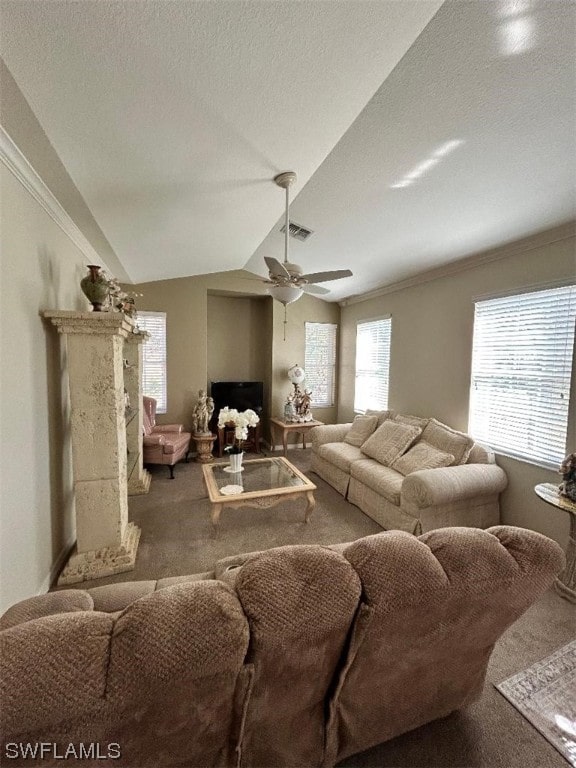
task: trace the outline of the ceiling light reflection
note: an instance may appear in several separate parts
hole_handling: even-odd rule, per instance
[[[527,13],[531,10],[532,2],[531,0],[505,0],[500,4],[499,15],[504,18],[508,18],[523,15]]]
[[[534,47],[535,41],[535,29],[533,17],[523,17],[515,18],[503,23],[499,29],[501,53],[506,56],[515,55],[522,53]]]
[[[441,145],[432,152],[430,156],[421,162],[396,182],[389,187],[393,189],[404,188],[412,184],[435,166],[439,164],[445,157],[458,147],[465,143],[463,139],[454,139],[446,142]]]

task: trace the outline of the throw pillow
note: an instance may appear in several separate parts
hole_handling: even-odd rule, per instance
[[[421,417],[404,414],[397,414],[393,417],[395,421],[402,423],[420,427],[423,431],[430,419]]]
[[[392,418],[394,414],[394,410],[377,410],[367,409],[364,415],[369,416],[374,416],[374,415],[378,417],[378,427],[386,420]]]
[[[388,419],[375,431],[361,447],[362,452],[385,466],[390,466],[398,457],[402,455],[423,431],[418,427],[402,424]]]
[[[473,439],[469,436],[461,432],[456,431],[444,424],[432,418],[426,426],[422,435],[422,439],[441,451],[454,455],[454,460],[451,465],[459,465],[463,464],[467,461],[474,443]]]
[[[454,460],[454,456],[439,450],[422,439],[392,464],[391,468],[406,476],[411,473],[420,470],[451,466]]]
[[[374,416],[359,415],[354,418],[351,429],[349,430],[344,438],[344,442],[348,443],[359,448],[376,429],[378,422],[378,418],[375,414]]]

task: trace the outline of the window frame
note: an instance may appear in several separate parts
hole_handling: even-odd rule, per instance
[[[387,410],[389,406],[390,373],[391,361],[392,315],[388,314],[356,321],[355,352],[355,363],[354,374],[355,378],[353,411],[357,414],[363,414],[368,410]],[[378,323],[386,323],[387,327],[386,331],[387,336],[388,346],[383,355],[386,366],[386,370],[382,373],[382,377],[385,383],[385,405],[380,404],[374,407],[367,405],[363,408],[359,402],[358,391],[359,370],[367,371],[368,369],[359,368],[359,332],[362,326],[374,325]]]
[[[144,342],[142,346],[142,360],[141,381],[142,393],[147,396],[154,397],[157,401],[157,405],[156,414],[166,414],[168,409],[167,396],[167,312],[147,310],[138,310],[136,321],[142,331],[150,333],[145,326],[146,322],[145,317],[153,318],[162,320],[163,334],[163,343],[159,346],[164,355],[158,360],[153,361],[155,365],[160,365],[161,369],[160,373],[161,379],[161,394],[158,398],[158,391],[145,391],[146,383],[146,365],[152,361],[147,360],[147,346],[149,339]]]
[[[574,365],[574,345],[576,317],[576,282],[558,281],[476,298],[474,304],[473,334],[470,377],[468,432],[480,442],[487,443],[497,454],[547,469],[556,470],[566,454],[570,431],[570,415],[575,406],[571,401],[571,383],[575,374]],[[482,395],[478,394],[478,380],[484,377],[484,399],[490,387],[490,376],[480,367],[479,356],[486,353],[487,345],[480,342],[479,306],[486,310],[500,302],[509,304],[515,300],[519,303],[513,319],[506,311],[499,314],[524,329],[528,326],[528,319],[532,320],[531,326],[540,338],[528,347],[532,353],[532,371],[522,362],[518,364],[517,360],[521,358],[520,345],[516,345],[516,357],[514,357],[514,341],[498,339],[501,349],[505,343],[510,361],[507,368],[502,368],[499,376],[495,374],[491,377],[496,395],[498,379],[502,382],[499,389],[513,391],[516,398],[523,395],[527,402],[522,412],[529,414],[530,419],[525,428],[527,444],[520,448],[518,426],[504,437],[488,424],[483,430],[477,426],[481,418],[500,424],[505,420],[514,421],[509,403],[507,416],[505,395],[501,395],[501,408],[484,409],[479,402]],[[571,327],[567,324],[561,338],[565,338],[562,351],[558,352],[557,336],[546,337],[545,318],[553,322],[556,316],[553,304],[538,321],[537,302],[544,301],[542,293],[565,290],[570,293],[564,301],[566,312],[558,322],[573,320]],[[546,456],[542,448],[543,440],[537,433],[545,431],[551,409],[554,411],[556,435],[563,432],[564,443],[554,446],[557,453]],[[533,305],[526,304],[523,313],[522,300],[531,296],[536,297]],[[565,410],[564,422],[558,427],[557,411]],[[548,375],[535,376],[534,372],[537,367]],[[495,340],[499,335],[498,330],[491,333]],[[501,326],[511,327],[500,320]],[[520,410],[514,405],[514,414]],[[538,416],[540,410],[547,415]],[[550,355],[554,356],[551,364]]]
[[[338,345],[338,323],[307,321],[305,323],[305,342],[304,369],[306,374],[305,387],[310,387],[312,391],[312,399],[310,404],[312,408],[333,408],[336,404],[336,389]],[[314,367],[309,363],[308,350],[309,344],[308,331],[309,327],[325,327],[331,335],[331,339],[327,337],[330,343],[331,349],[327,349],[327,353],[330,357],[328,361],[329,369],[327,380],[328,398],[324,401],[319,401],[314,398],[318,390],[318,384],[315,384],[315,377],[311,383],[309,380],[310,369]]]

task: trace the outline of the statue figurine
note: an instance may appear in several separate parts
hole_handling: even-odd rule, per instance
[[[209,427],[209,422],[214,410],[214,402],[212,398],[207,397],[206,391],[200,390],[198,394],[198,401],[195,406],[192,418],[193,434],[210,434]]]

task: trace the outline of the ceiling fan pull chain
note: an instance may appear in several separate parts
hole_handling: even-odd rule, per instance
[[[284,323],[283,334],[283,340],[286,341],[286,336],[287,316],[287,306],[288,305],[284,304],[284,318],[283,325]]]

